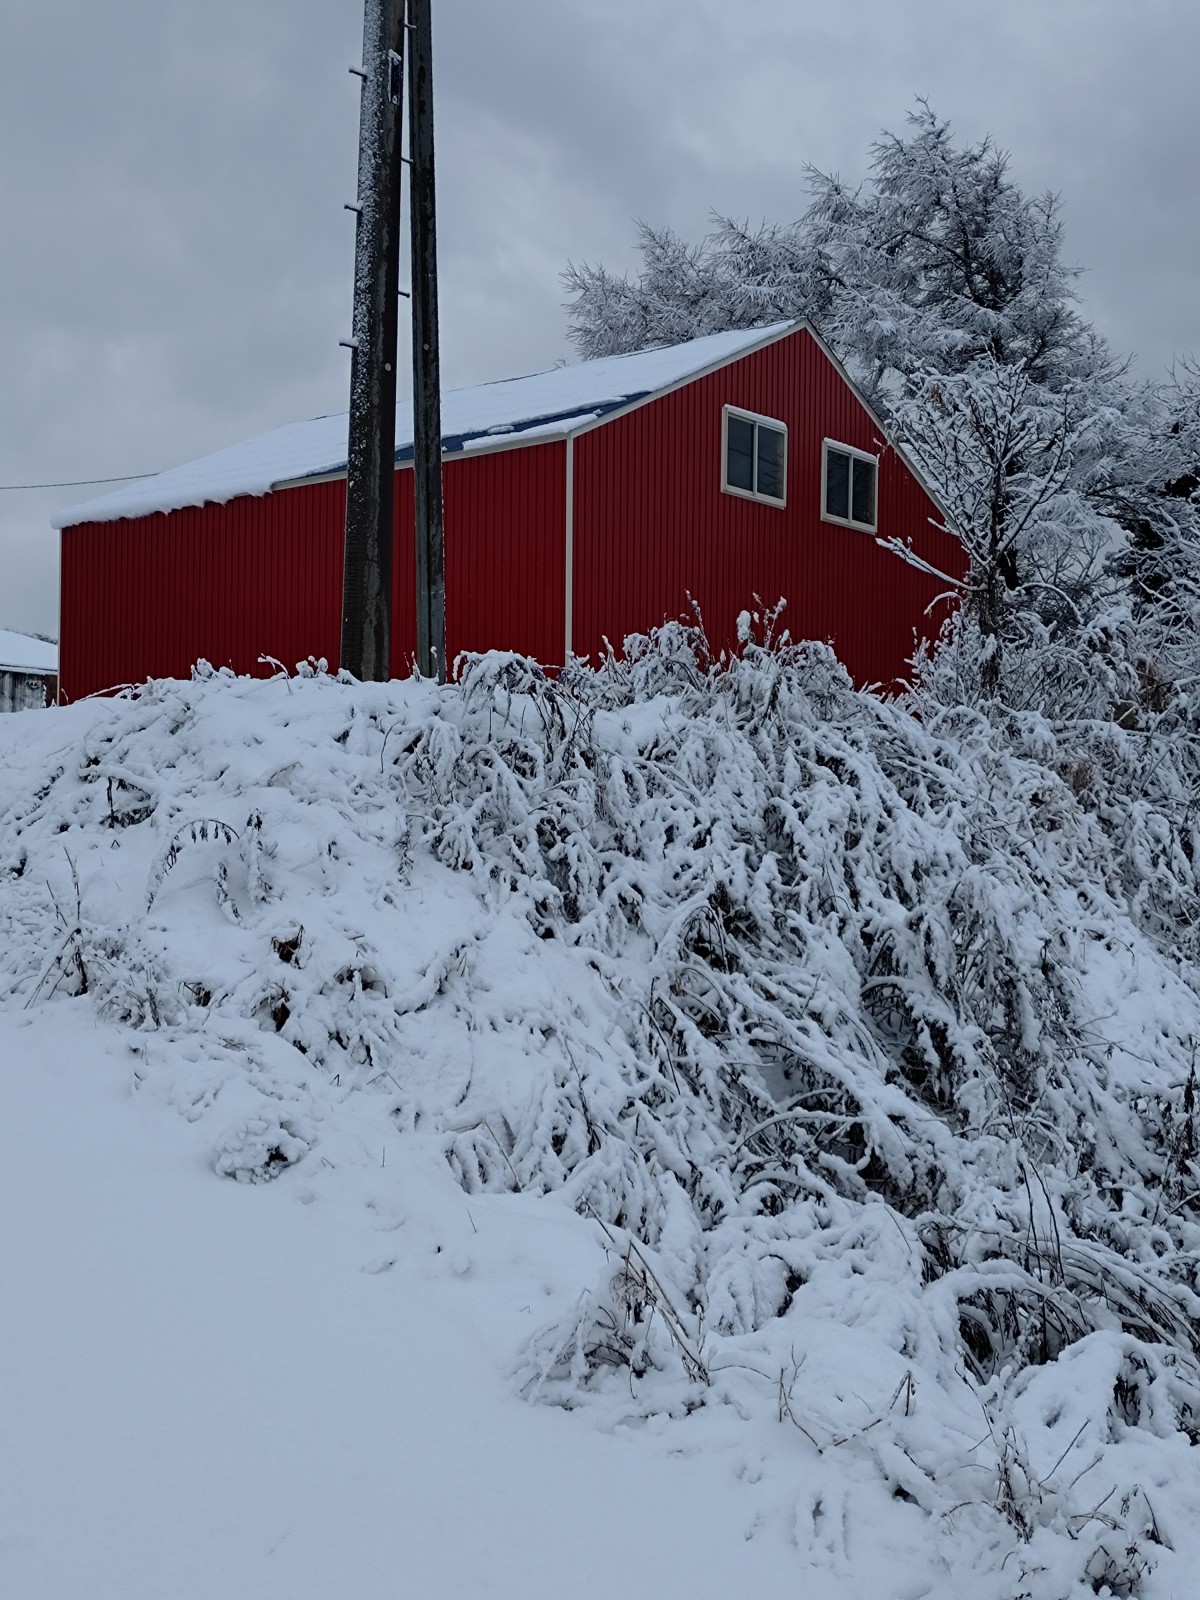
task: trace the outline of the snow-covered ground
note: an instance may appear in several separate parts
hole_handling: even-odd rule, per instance
[[[16,1600],[208,1600],[225,1597],[530,1596],[674,1593],[725,1596],[747,1581],[768,1595],[795,1551],[782,1527],[751,1537],[764,1494],[752,1488],[778,1431],[768,1410],[749,1430],[734,1418],[603,1434],[556,1408],[530,1406],[514,1395],[506,1373],[533,1323],[598,1270],[594,1231],[546,1202],[463,1196],[435,1151],[410,1149],[376,1125],[377,1167],[355,1158],[267,1188],[215,1181],[209,1132],[136,1093],[138,1058],[98,1036],[94,1020],[69,1006],[67,1016],[6,1018],[0,1028],[0,1182],[4,1194],[3,1449],[0,1453],[0,1590]],[[160,1070],[188,1072],[187,1052],[163,1045]]]
[[[849,690],[819,651],[783,670],[765,657],[705,686],[671,645],[602,684],[545,685],[519,663],[486,659],[461,688],[217,677],[5,720],[0,736],[0,1592],[27,1600],[301,1597],[813,1596],[815,1600],[1062,1600],[1104,1591],[1183,1600],[1200,1555],[1197,1431],[1193,1040],[1200,1032],[1193,970],[1164,946],[1162,895],[1130,893],[1128,862],[1048,769],[998,755],[977,727],[955,746]]]

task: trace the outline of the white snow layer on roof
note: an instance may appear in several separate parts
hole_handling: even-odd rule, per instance
[[[797,324],[779,323],[763,328],[718,333],[678,345],[558,367],[545,372],[445,393],[441,399],[444,448],[479,448],[509,433],[546,439],[563,436],[609,410],[663,390],[769,342]],[[54,520],[57,527],[127,518],[265,493],[282,483],[345,470],[347,455],[348,415],[340,413],[287,425],[68,509]],[[413,431],[411,400],[396,406],[396,453],[412,451]]]
[[[54,643],[12,631],[0,629],[0,671],[11,671],[37,673],[56,673],[58,669],[58,647]]]

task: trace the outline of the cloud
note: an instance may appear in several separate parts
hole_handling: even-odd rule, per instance
[[[1118,348],[1138,351],[1147,371],[1200,344],[1191,268],[1200,239],[1192,195],[1193,64],[1200,39],[1200,10],[1173,1],[1013,0],[1002,9],[965,0],[848,0],[821,13],[789,1],[593,0],[444,0],[434,8],[443,370],[452,385],[538,368],[567,353],[559,274],[569,258],[631,264],[634,217],[702,234],[711,208],[749,217],[793,218],[804,206],[803,163],[863,176],[869,143],[925,93],[967,139],[990,131],[1011,153],[1019,182],[1063,194],[1069,255],[1086,266],[1085,306]],[[0,134],[7,154],[0,185],[7,246],[0,261],[0,482],[99,476],[172,464],[274,424],[345,406],[353,230],[358,88],[346,70],[361,52],[362,0],[211,0],[202,8],[64,0],[58,7],[14,7],[0,69]],[[8,578],[0,625],[54,628],[57,582],[49,515],[88,491],[0,496],[0,554]]]

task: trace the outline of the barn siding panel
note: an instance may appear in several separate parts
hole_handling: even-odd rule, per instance
[[[60,689],[65,700],[158,676],[186,678],[198,658],[251,675],[269,674],[273,669],[259,664],[259,655],[274,656],[289,668],[311,655],[337,662],[340,633],[340,601],[345,484],[333,482],[130,520],[80,525],[63,530]]]
[[[902,675],[927,607],[948,587],[879,548],[872,536],[820,520],[821,440],[827,436],[880,455],[878,532],[910,542],[916,554],[945,573],[962,574],[963,556],[957,541],[937,529],[938,510],[894,452],[883,448],[876,425],[809,334],[802,330],[580,437],[575,443],[575,651],[595,657],[606,634],[614,643],[687,612],[689,595],[701,609],[712,646],[733,645],[739,611],[786,597],[784,623],[794,638],[830,639],[858,682],[888,684]],[[722,408],[726,403],[777,418],[788,425],[788,494],[784,510],[720,492]]]
[[[345,482],[338,480],[136,519],[71,527],[62,532],[61,688],[65,700],[156,677],[187,677],[198,658],[251,675],[270,675],[258,656],[272,655],[290,669],[309,656],[324,657],[333,669],[339,661]],[[558,441],[504,452],[452,457],[445,462],[445,485],[448,653],[497,648],[521,651],[551,663],[562,659],[564,599],[565,445]],[[395,475],[392,663],[395,675],[407,675],[415,652],[415,569],[411,469]]]
[[[829,639],[859,682],[892,683],[910,655],[926,609],[947,586],[879,548],[871,536],[819,520],[821,443],[825,435],[867,451],[880,450],[876,426],[808,333],[800,331],[577,438],[575,452],[574,650],[587,655],[687,611],[689,596],[700,606],[713,646],[733,644],[738,611],[785,597],[791,637]],[[186,676],[199,656],[246,674],[270,672],[257,658],[271,655],[290,667],[310,655],[338,661],[345,483],[337,480],[162,515],[66,529],[62,536],[61,690],[66,700],[154,676]],[[491,648],[516,650],[555,665],[564,655],[565,444],[552,441],[503,451],[449,456],[445,465],[448,654]],[[778,418],[788,424],[788,505],[782,510],[720,492],[721,416],[726,403]],[[938,511],[893,451],[881,450],[878,532],[910,542],[918,555],[943,572],[961,574],[964,559],[957,542],[937,529]],[[399,470],[395,494],[392,671],[406,674],[415,651],[412,471]]]
[[[518,651],[550,665],[562,663],[565,609],[565,443],[554,441],[503,451],[448,456],[444,464],[444,494],[447,648],[451,666],[458,653],[494,649]],[[394,585],[393,652],[394,670],[406,672],[415,652],[415,556],[411,468],[400,470],[396,482],[396,569]]]

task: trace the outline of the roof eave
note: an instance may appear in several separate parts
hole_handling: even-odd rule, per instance
[[[524,437],[518,432],[496,436],[495,440],[486,444],[473,444],[467,449],[443,450],[441,457],[443,465],[454,461],[547,444],[560,444],[570,435],[565,431],[561,433],[545,433]],[[346,480],[348,468],[344,465],[326,472],[275,481],[270,486],[270,492]],[[411,458],[394,462],[395,471],[411,470],[414,462]]]
[[[632,413],[700,380],[808,327],[805,321],[799,319],[765,335],[759,340],[691,372],[685,376],[608,412],[565,433],[564,437],[572,440]]]
[[[468,450],[442,451],[442,463],[465,457],[575,439],[623,417],[802,330],[813,331],[805,319],[798,319],[765,334],[762,338],[662,386],[628,401],[559,434],[545,434],[524,438],[517,432],[497,436],[494,443],[473,446]],[[326,473],[279,481],[270,485],[272,491],[346,479],[346,466]],[[861,400],[857,389],[838,363],[839,372]],[[396,462],[396,471],[412,466],[412,460]],[[826,351],[823,342],[818,338],[817,343]]]

